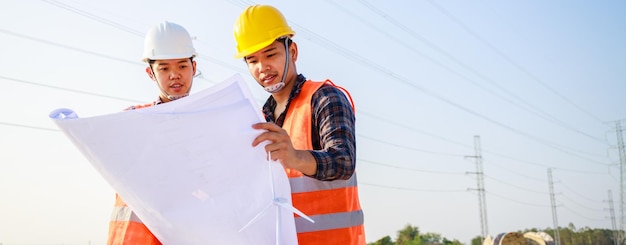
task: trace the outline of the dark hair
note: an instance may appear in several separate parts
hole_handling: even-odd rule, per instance
[[[149,59],[148,62],[150,67],[152,67],[152,66],[156,61],[157,60]],[[189,57],[190,60],[193,64],[193,61],[194,57]]]
[[[282,37],[281,37],[275,40],[276,41],[284,44],[285,43],[285,39],[287,39],[287,43],[285,47],[286,48],[288,48],[293,42],[293,41],[290,37],[286,36]],[[245,55],[243,58],[244,63],[247,63],[247,58]]]
[[[277,41],[282,42],[280,43],[285,43],[284,40],[287,39],[287,43],[285,47],[287,48],[288,47],[293,43],[293,41],[290,37],[286,36],[285,37],[281,37],[276,40]]]

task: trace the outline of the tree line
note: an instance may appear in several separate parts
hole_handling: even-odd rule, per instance
[[[623,244],[623,242],[615,242],[618,234],[614,230],[585,227],[577,229],[571,222],[567,227],[559,227],[560,245],[608,245]],[[430,232],[422,233],[417,226],[407,225],[396,233],[395,241],[391,236],[385,236],[372,243],[366,245],[465,245],[456,239],[449,239],[440,235],[439,233]],[[522,230],[514,231],[523,234],[527,232],[537,232],[542,231],[548,234],[553,238],[555,237],[555,230],[552,228],[539,229],[534,228]],[[471,245],[483,245],[483,239],[479,236],[475,236],[471,241]],[[620,237],[624,237],[624,232],[622,232]]]
[[[462,245],[464,244],[457,240],[450,240],[444,237],[437,233],[428,232],[422,234],[417,226],[413,226],[408,223],[404,228],[398,231],[394,242],[390,236],[386,236],[372,243],[368,243],[367,245],[433,245],[437,244],[446,245]]]
[[[560,245],[608,245],[623,244],[623,241],[615,243],[618,235],[617,231],[606,229],[592,228],[588,227],[576,228],[573,223],[569,223],[567,227],[559,227]],[[547,233],[555,239],[555,230],[551,228],[547,228],[542,230]],[[536,229],[532,229],[528,230],[523,231],[539,231]],[[620,237],[624,237],[624,233],[622,232]]]

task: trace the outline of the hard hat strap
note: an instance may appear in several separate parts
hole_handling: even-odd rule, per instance
[[[191,90],[192,83],[191,82],[188,90],[185,94],[181,95],[171,95],[166,92],[161,86],[153,69],[152,65],[154,62],[154,60],[150,60],[149,62],[149,66],[153,77],[154,77],[154,79],[157,84],[158,89],[171,101],[179,99],[185,97],[189,95]],[[193,62],[193,58],[191,58],[192,64]],[[193,78],[192,76],[192,80],[193,82]]]
[[[290,39],[287,37],[288,38],[284,38],[284,44],[286,56],[284,69],[282,78],[280,82],[276,84],[264,87],[264,90],[270,93],[275,93],[281,90],[285,87],[285,80],[287,75],[289,64],[291,63],[289,48],[288,49]]]

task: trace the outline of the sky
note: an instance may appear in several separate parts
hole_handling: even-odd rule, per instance
[[[270,0],[260,3],[271,4],[281,10],[296,33],[294,40],[299,46],[298,72],[313,80],[329,79],[349,90],[356,104],[357,170],[361,205],[364,211],[367,242],[373,242],[385,236],[396,237],[397,231],[408,225],[466,243],[482,233],[477,185],[477,163],[481,163],[484,178],[487,233],[493,236],[505,232],[532,228],[543,229],[554,226],[550,187],[551,182],[558,225],[612,229],[612,216],[620,227],[620,175],[617,124],[626,129],[626,2],[617,0],[441,1],[426,0],[406,1],[359,0],[333,1],[290,1]],[[47,116],[57,108],[71,108],[82,118],[119,112],[130,105],[152,102],[159,92],[145,73],[141,57],[145,31],[164,20],[181,24],[190,32],[199,55],[197,65],[200,73],[194,81],[193,92],[201,91],[238,73],[242,74],[261,107],[268,94],[257,85],[240,59],[234,59],[235,43],[232,32],[235,20],[244,7],[258,2],[216,0],[188,1],[3,0],[0,10],[0,81],[3,91],[0,121],[0,243],[4,245],[105,244],[115,192]]]

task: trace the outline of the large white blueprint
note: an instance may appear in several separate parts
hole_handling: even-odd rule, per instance
[[[254,137],[262,132],[250,128],[253,123],[264,121],[248,89],[240,75],[235,76],[210,88],[182,99],[152,107],[81,119],[70,109],[59,109],[52,112],[50,117],[154,234],[164,244],[297,244],[288,178],[282,166],[275,162],[268,162],[262,145],[255,148],[251,146]]]

